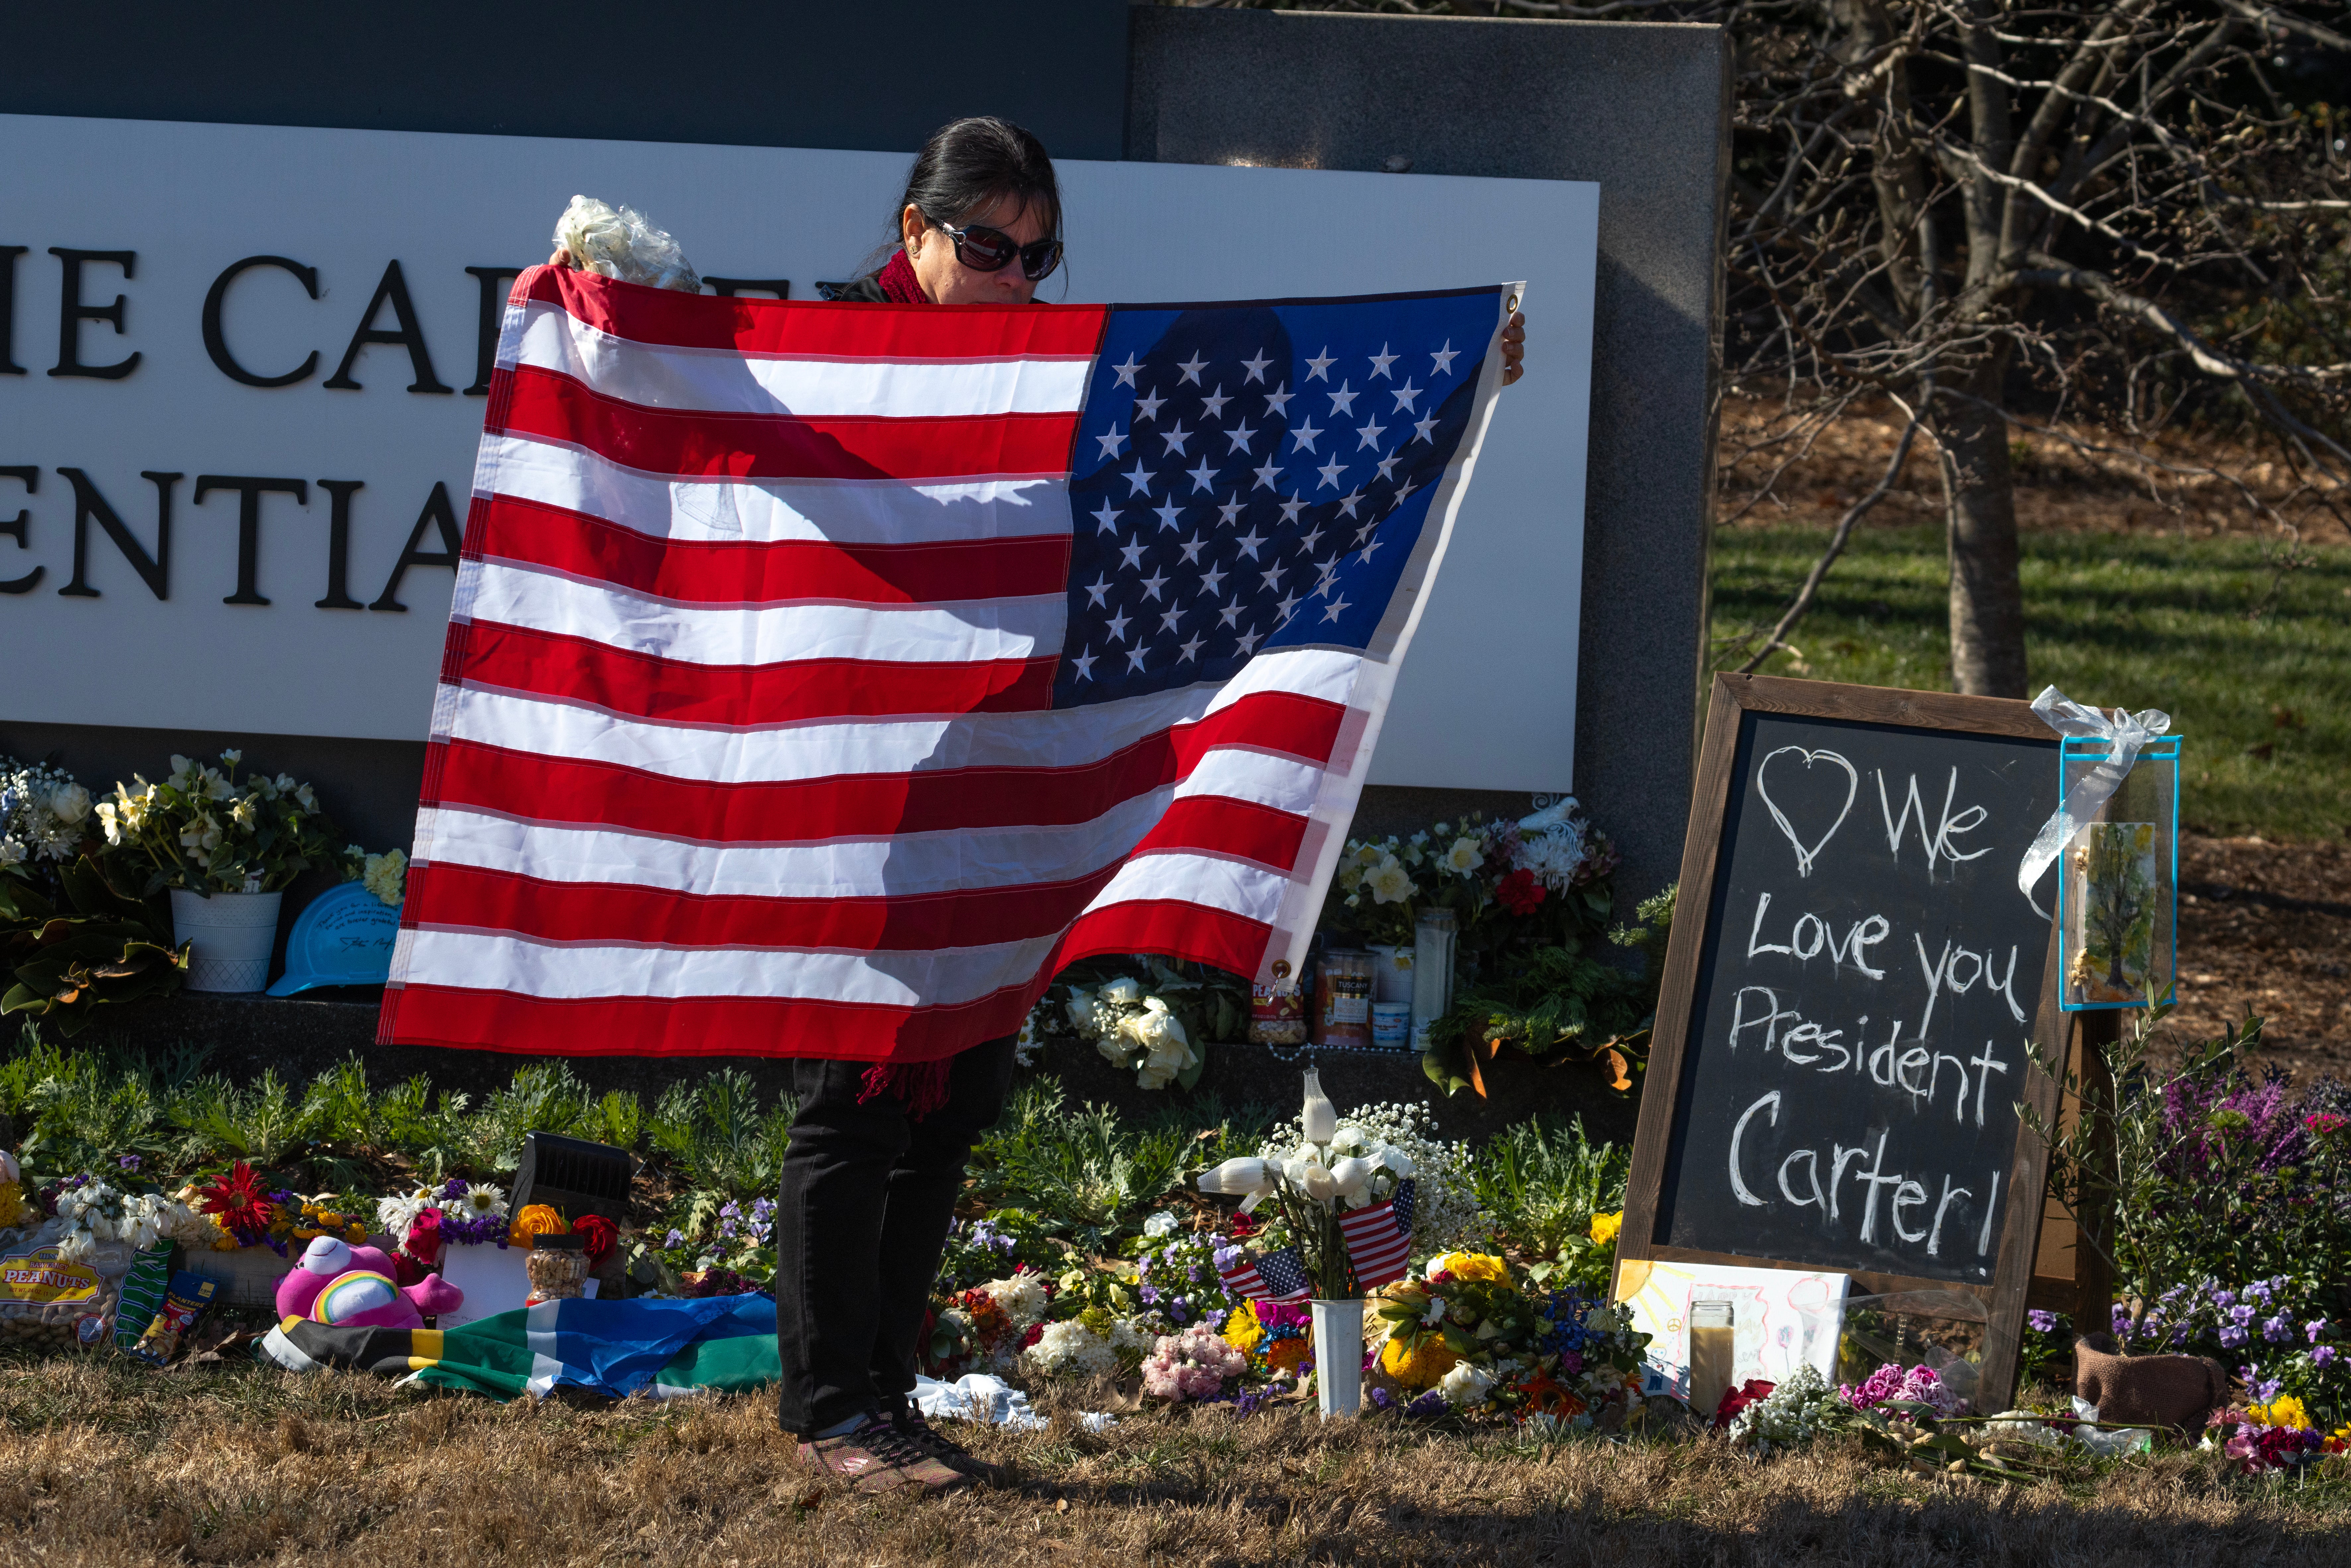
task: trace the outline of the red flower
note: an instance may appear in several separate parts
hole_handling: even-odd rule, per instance
[[[1256,1235],[1260,1228],[1250,1214],[1237,1212],[1231,1217],[1228,1231],[1229,1238],[1236,1241]]]
[[[267,1233],[275,1214],[275,1207],[264,1195],[256,1174],[245,1161],[235,1161],[230,1173],[203,1190],[202,1212],[218,1217],[224,1226],[248,1244]]]
[[[1035,1323],[1029,1326],[1022,1339],[1021,1345],[1024,1350],[1040,1343],[1044,1333],[1044,1327],[1042,1323]]]
[[[584,1248],[591,1269],[599,1267],[612,1251],[617,1240],[617,1228],[611,1219],[601,1215],[588,1214],[574,1223],[573,1232],[584,1238]]]
[[[1513,914],[1521,916],[1531,914],[1545,898],[1546,891],[1530,870],[1520,869],[1510,872],[1499,882],[1495,890],[1496,899]]]
[[[1727,1389],[1716,1410],[1713,1424],[1718,1430],[1728,1427],[1735,1417],[1748,1406],[1771,1394],[1776,1386],[1774,1383],[1760,1379],[1749,1379],[1739,1388]]]

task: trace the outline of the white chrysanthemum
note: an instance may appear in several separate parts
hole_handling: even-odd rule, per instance
[[[386,905],[398,907],[404,900],[404,882],[408,861],[403,852],[394,849],[384,854],[365,856],[362,880],[366,888]]]
[[[625,281],[698,294],[702,282],[675,239],[629,206],[615,207],[594,198],[575,194],[556,225],[553,238],[582,269]]]
[[[1564,891],[1585,862],[1589,847],[1584,824],[1570,819],[1540,832],[1522,834],[1511,856],[1513,865],[1534,873],[1537,879],[1552,891]]]
[[[419,1188],[406,1196],[382,1198],[377,1203],[377,1215],[380,1229],[392,1239],[395,1246],[403,1243],[423,1210],[437,1202],[435,1196],[430,1189]]]
[[[1117,1354],[1112,1343],[1077,1321],[1071,1320],[1047,1324],[1039,1342],[1025,1353],[1026,1358],[1040,1371],[1048,1375],[1072,1372],[1092,1375],[1107,1375],[1116,1369]]]
[[[986,1282],[978,1287],[987,1294],[1016,1325],[1024,1326],[1042,1321],[1050,1301],[1040,1275],[1019,1273],[1008,1278]]]

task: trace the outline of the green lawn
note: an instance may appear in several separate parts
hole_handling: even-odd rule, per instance
[[[2304,565],[2278,576],[2275,548],[2240,538],[2189,539],[2112,534],[2041,533],[2026,537],[2023,565],[2032,690],[2052,682],[2081,703],[2166,709],[2184,739],[2183,822],[2197,831],[2308,840],[2351,834],[2351,547],[2308,548]],[[1910,688],[1948,689],[1947,574],[1939,528],[1861,530],[1825,581],[1815,607],[1791,636],[1798,653],[1778,653],[1760,673]],[[1785,607],[1825,539],[1824,529],[1721,529],[1714,540],[1714,633],[1718,640],[1759,622],[1767,628]],[[1734,669],[1743,659],[1724,654],[1717,662]]]

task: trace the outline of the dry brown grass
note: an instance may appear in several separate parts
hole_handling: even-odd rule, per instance
[[[119,1362],[0,1362],[0,1538],[17,1560],[62,1564],[157,1562],[417,1564],[647,1562],[672,1564],[938,1563],[975,1568],[1035,1563],[1996,1563],[2307,1565],[2351,1560],[2351,1487],[2244,1481],[2200,1458],[2170,1458],[2025,1492],[1875,1469],[1841,1446],[1759,1466],[1717,1442],[1520,1449],[1498,1435],[1442,1434],[1377,1422],[1319,1428],[1308,1416],[1175,1412],[1133,1416],[1097,1437],[1076,1427],[1077,1401],[1046,1400],[1053,1426],[1037,1434],[977,1433],[973,1448],[1019,1470],[1017,1485],[934,1500],[856,1498],[802,1473],[761,1397],[588,1408],[423,1395],[356,1375],[298,1376],[251,1366],[147,1375]]]

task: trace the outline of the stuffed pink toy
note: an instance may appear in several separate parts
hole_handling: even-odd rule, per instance
[[[330,1325],[404,1328],[421,1328],[423,1316],[453,1312],[463,1303],[463,1292],[437,1274],[428,1274],[417,1284],[403,1288],[395,1283],[392,1260],[381,1250],[370,1246],[354,1247],[334,1237],[314,1238],[295,1268],[280,1281],[275,1295],[279,1318],[298,1317]]]

